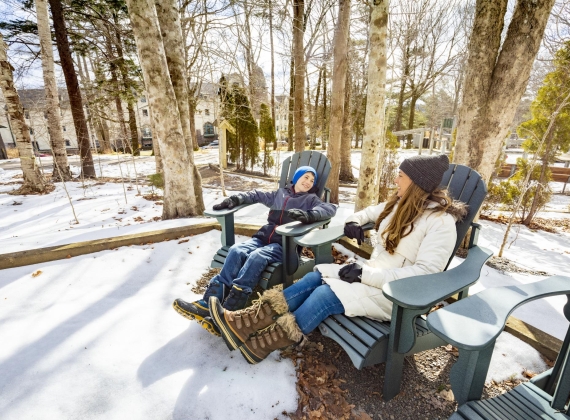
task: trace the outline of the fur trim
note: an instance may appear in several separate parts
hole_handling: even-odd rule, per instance
[[[462,220],[467,216],[469,208],[468,205],[462,202],[457,200],[453,200],[452,204],[449,207],[445,212],[453,216],[456,220],[456,221],[460,221]]]
[[[304,336],[302,332],[298,326],[296,322],[295,316],[291,313],[287,313],[278,318],[276,322],[287,335],[288,338],[296,343],[300,342]]]
[[[280,315],[287,313],[289,309],[287,302],[284,296],[283,292],[275,288],[265,291],[261,297],[261,303],[267,302],[275,312]]]

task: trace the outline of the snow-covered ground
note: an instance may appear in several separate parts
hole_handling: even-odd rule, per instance
[[[191,300],[197,297],[189,290],[205,271],[219,243],[219,231],[211,231],[182,242],[172,241],[152,245],[127,247],[63,260],[0,271],[0,419],[37,418],[134,418],[213,419],[280,418],[282,412],[296,409],[295,370],[290,360],[281,360],[276,352],[268,360],[256,366],[249,366],[238,352],[230,353],[222,342],[174,312],[170,306],[173,299],[180,297]],[[203,222],[204,218],[152,221],[162,213],[161,205],[143,198],[152,188],[135,183],[133,161],[117,163],[116,157],[105,156],[97,166],[105,178],[132,175],[133,181],[125,183],[71,182],[66,184],[79,224],[75,220],[66,192],[60,183],[51,194],[43,196],[13,196],[5,193],[16,186],[19,169],[0,169],[0,253],[5,253]],[[505,256],[520,266],[553,274],[570,275],[570,243],[568,234],[552,234],[523,228],[513,230]],[[504,332],[498,342],[489,377],[499,381],[521,372],[523,368],[533,371],[545,369],[536,351]],[[563,337],[568,325],[561,311],[566,298],[556,297],[534,302],[517,310],[515,316],[559,338]],[[518,274],[504,275],[486,265],[473,293],[488,287],[537,281],[543,277]],[[497,251],[503,238],[504,225],[484,221],[479,244]],[[236,214],[236,222],[262,223],[268,215],[265,207],[255,204]],[[135,158],[138,177],[155,172],[152,157]],[[340,225],[353,210],[353,203],[342,203],[332,223]],[[204,188],[204,202],[209,207],[221,198],[221,190]],[[554,195],[561,217],[568,217],[569,196]],[[217,162],[217,150],[196,153],[197,163]],[[360,154],[355,151],[352,164],[358,167]],[[279,157],[282,161],[289,154],[281,152]]]

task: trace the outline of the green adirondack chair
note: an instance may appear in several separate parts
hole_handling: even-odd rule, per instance
[[[299,222],[293,222],[280,226],[275,231],[283,237],[283,262],[270,264],[264,271],[259,284],[262,288],[266,289],[282,283],[287,287],[292,284],[294,278],[299,278],[311,271],[315,261],[299,254],[300,248],[293,242],[294,238],[305,234],[316,228],[327,226],[329,220],[308,224],[303,224]],[[325,155],[316,151],[305,151],[291,155],[283,163],[278,188],[283,188],[290,183],[297,168],[301,166],[311,166],[317,171],[317,189],[316,193],[323,201],[330,202],[330,190],[325,187],[330,172],[331,164]],[[211,268],[221,268],[225,261],[229,249],[235,242],[234,213],[250,205],[245,203],[232,209],[216,210],[206,210],[204,214],[217,219],[221,226],[221,239],[222,247],[216,252],[211,263]]]
[[[335,340],[348,354],[356,368],[361,369],[367,366],[387,362],[383,391],[383,398],[388,401],[400,392],[404,357],[413,354],[445,344],[443,340],[432,334],[427,327],[424,315],[439,302],[457,293],[460,299],[467,296],[469,287],[479,279],[481,268],[493,252],[476,245],[480,226],[473,221],[487,193],[485,184],[478,173],[466,166],[452,164],[444,175],[441,185],[447,187],[452,197],[469,205],[468,215],[461,222],[456,224],[458,238],[449,260],[450,262],[467,232],[471,228],[468,256],[462,264],[452,269],[440,273],[400,279],[384,286],[383,291],[384,295],[393,302],[392,322],[381,322],[363,317],[348,317],[344,315],[330,316],[318,326],[322,334]],[[316,263],[332,263],[331,244],[344,235],[342,225],[319,231],[315,231],[295,240],[296,244],[312,248],[315,255]],[[374,225],[370,224],[364,228],[371,229]]]
[[[524,285],[490,288],[432,313],[427,318],[428,325],[433,334],[459,348],[459,358],[450,371],[450,379],[454,395],[460,406],[450,419],[457,420],[510,419],[523,420],[546,419],[570,419],[568,403],[570,396],[570,327],[568,330],[554,367],[498,397],[480,401],[496,339],[504,329],[507,319],[514,309],[531,301],[545,297],[566,294],[568,300],[564,308],[565,317],[570,321],[570,277],[554,276],[544,280]]]

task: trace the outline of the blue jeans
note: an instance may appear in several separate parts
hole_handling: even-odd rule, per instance
[[[251,294],[252,290],[259,282],[261,274],[268,265],[275,262],[282,261],[282,245],[273,243],[266,246],[259,238],[253,238],[241,243],[231,246],[221,271],[212,281],[217,280],[230,288],[235,284],[247,294]]]
[[[302,279],[285,289],[283,293],[288,304],[289,309],[295,316],[298,326],[304,334],[310,333],[324,320],[331,315],[344,313],[344,307],[329,285],[322,282],[322,276],[320,272],[315,271],[305,275]]]

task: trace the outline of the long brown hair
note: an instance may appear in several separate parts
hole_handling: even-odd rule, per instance
[[[381,235],[385,243],[385,249],[391,254],[393,254],[401,239],[410,234],[414,228],[414,223],[425,211],[429,201],[437,203],[436,207],[430,209],[430,211],[437,212],[444,212],[449,208],[453,201],[446,190],[437,189],[431,193],[425,191],[412,182],[405,192],[402,197],[398,197],[396,192],[389,198],[384,209],[378,218],[375,225],[375,229],[378,230],[380,224],[392,211],[397,202],[399,204],[394,215]]]

